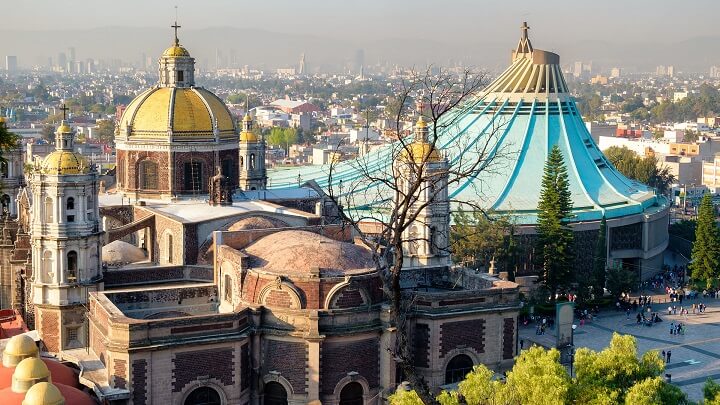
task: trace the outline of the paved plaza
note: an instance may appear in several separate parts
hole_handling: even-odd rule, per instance
[[[658,312],[662,320],[650,327],[636,324],[635,313],[630,313],[630,319],[626,319],[626,312],[604,311],[594,320],[583,325],[576,321],[577,327],[574,336],[575,347],[588,347],[595,350],[601,350],[609,344],[613,332],[632,335],[637,339],[638,353],[641,354],[648,350],[671,351],[672,355],[665,372],[671,375],[672,382],[688,394],[690,400],[695,401],[702,399],[702,389],[707,377],[720,381],[720,300],[705,298],[684,301],[684,307],[688,308],[694,303],[703,303],[709,307],[703,314],[673,315],[667,315],[667,298],[663,295],[655,295],[654,299],[653,310]],[[547,347],[554,347],[555,339],[553,327],[548,329],[545,335],[536,335],[534,323],[521,328],[520,337],[524,342],[525,348],[534,343]],[[670,335],[670,325],[681,321],[686,326],[685,335]]]

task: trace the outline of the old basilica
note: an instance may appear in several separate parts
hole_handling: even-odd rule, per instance
[[[355,232],[338,219],[337,209],[316,185],[308,183],[291,190],[266,190],[265,141],[253,131],[250,114],[237,121],[220,98],[195,83],[194,59],[178,39],[176,26],[174,42],[159,57],[158,84],[140,93],[125,109],[116,131],[117,163],[115,190],[107,193],[96,168],[73,150],[75,131],[63,121],[57,130],[55,150],[23,177],[19,154],[10,154],[3,172],[3,190],[8,193],[0,249],[0,285],[5,317],[22,319],[32,330],[0,342],[8,384],[24,405],[97,402],[111,404],[304,404],[314,401],[324,404],[381,404],[403,379],[389,350],[398,336],[371,252],[358,242]],[[477,363],[501,370],[509,366],[517,352],[518,285],[489,275],[452,266],[447,249],[435,249],[420,240],[405,250],[416,299],[410,315],[409,333],[414,365],[434,388],[459,381]],[[428,204],[411,228],[422,235],[433,233],[434,243],[447,247],[450,214],[446,191],[418,198],[418,204]],[[446,175],[449,161],[433,150],[426,168],[438,176]],[[427,152],[427,124],[419,120],[411,151]],[[25,379],[21,365],[39,358],[49,365]],[[400,160],[396,170],[406,170]]]

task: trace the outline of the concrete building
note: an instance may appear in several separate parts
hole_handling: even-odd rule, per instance
[[[16,72],[18,68],[17,60],[17,56],[9,55],[6,56],[5,65],[5,70],[10,73]]]

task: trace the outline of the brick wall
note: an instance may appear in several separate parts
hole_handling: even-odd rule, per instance
[[[428,368],[430,363],[429,362],[430,336],[430,332],[429,325],[419,323],[415,325],[413,336],[414,365],[418,367]]]
[[[53,312],[37,308],[37,315],[40,320],[41,335],[48,352],[58,352],[60,349],[60,334],[59,313]]]
[[[143,358],[138,360],[134,360],[132,364],[132,397],[133,405],[145,405],[147,402],[147,361]]]
[[[126,389],[127,377],[126,368],[127,364],[126,360],[119,359],[115,359],[113,363],[114,363],[113,372],[113,378],[114,382],[113,387],[121,389]]]
[[[504,318],[503,323],[503,340],[502,344],[503,350],[503,359],[511,359],[514,357],[515,339],[515,318]]]
[[[371,338],[363,340],[345,342],[339,341],[334,342],[330,341],[322,343],[320,380],[322,393],[328,395],[332,395],[337,384],[342,378],[346,377],[348,372],[354,371],[367,380],[371,388],[379,386],[379,351],[380,349],[379,338]]]
[[[185,171],[184,167],[185,163],[200,163],[203,171],[199,177],[201,181],[201,187],[197,192],[204,193],[208,193],[208,181],[210,177],[214,175],[215,167],[215,163],[214,152],[173,152],[174,165],[175,169],[174,176],[174,185],[176,190],[180,193],[194,193],[192,189],[184,190],[184,183]],[[235,149],[235,154],[239,153]]]
[[[271,290],[265,298],[265,304],[272,307],[290,308],[292,304],[292,300],[288,292],[281,290]]]
[[[189,383],[196,380],[199,377],[208,377],[219,381],[226,386],[234,385],[234,350],[231,348],[217,348],[177,353],[172,361],[173,365],[172,375],[173,379],[172,388],[173,392],[180,392]]]
[[[485,319],[474,319],[465,321],[447,322],[441,325],[440,346],[440,352],[442,358],[449,352],[459,347],[469,347],[473,349],[478,353],[484,353]]]
[[[289,381],[295,393],[304,393],[306,389],[307,379],[306,371],[307,357],[307,348],[305,342],[289,342],[269,339],[265,341],[265,359],[263,367],[263,374],[273,371],[280,372],[283,377]]]
[[[352,287],[345,287],[338,292],[333,298],[331,304],[331,308],[343,309],[348,308],[352,308],[367,305],[359,289]]]
[[[169,192],[168,181],[169,172],[168,153],[164,152],[140,151],[127,151],[117,150],[118,166],[118,178],[121,183],[122,189],[127,190],[134,191],[139,189],[138,176],[139,165],[142,161],[147,160],[157,163],[158,167],[158,189],[150,192]]]
[[[105,272],[104,277],[105,286],[114,286],[126,284],[145,283],[155,281],[180,280],[184,278],[183,268],[180,266],[167,268],[149,270],[149,269],[115,270]]]

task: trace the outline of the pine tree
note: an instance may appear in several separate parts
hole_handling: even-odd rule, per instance
[[[713,279],[717,277],[719,273],[720,263],[720,234],[715,219],[715,210],[713,204],[711,194],[706,194],[703,198],[700,204],[696,229],[696,238],[692,250],[690,268],[693,279],[705,280],[707,288],[711,288]]]
[[[602,297],[605,285],[606,279],[607,255],[606,223],[606,218],[603,215],[600,225],[595,253],[592,278],[593,284],[593,292],[596,298]]]
[[[537,224],[538,240],[537,250],[539,263],[542,267],[542,279],[550,294],[551,301],[555,301],[555,295],[566,288],[572,280],[572,268],[573,254],[572,250],[573,234],[566,224],[570,217],[572,209],[572,203],[567,170],[560,150],[556,144],[552,149],[545,164],[541,187],[541,193],[538,205],[538,220]]]

